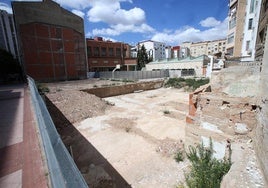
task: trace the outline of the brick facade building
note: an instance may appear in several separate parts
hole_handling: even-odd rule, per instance
[[[66,80],[86,78],[87,66],[83,19],[62,8],[55,2],[49,0],[45,0],[41,2],[13,2],[12,4],[21,51],[22,61],[26,74],[29,75],[35,79],[41,81],[49,81]]]
[[[112,71],[118,64],[121,66],[121,70],[128,70],[132,69],[130,67],[136,65],[136,61],[131,61],[130,56],[130,48],[128,44],[123,43],[119,42],[105,41],[100,37],[96,37],[93,39],[86,39],[87,47],[88,63],[89,71],[93,72],[106,71]]]

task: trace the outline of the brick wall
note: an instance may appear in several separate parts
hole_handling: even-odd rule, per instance
[[[26,73],[32,77],[36,80],[43,81],[68,80],[73,79],[86,78],[86,58],[85,51],[84,36],[76,31],[70,28],[66,28],[42,23],[30,23],[20,25],[20,32],[22,47],[23,57]]]

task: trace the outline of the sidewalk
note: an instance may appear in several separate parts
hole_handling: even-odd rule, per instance
[[[37,127],[32,109],[29,89],[27,85],[17,84],[18,85],[0,86],[0,188],[17,188],[21,187],[28,188],[34,188],[39,187],[41,188],[48,187],[47,172],[42,156],[42,150],[40,146],[41,144],[38,137]]]

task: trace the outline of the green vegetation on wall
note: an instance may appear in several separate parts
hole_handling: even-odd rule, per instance
[[[169,78],[167,82],[165,83],[165,87],[172,87],[179,88],[188,87],[190,91],[191,90],[194,90],[201,86],[206,84],[209,83],[209,79],[206,78],[204,79],[186,78],[188,79],[182,78]]]

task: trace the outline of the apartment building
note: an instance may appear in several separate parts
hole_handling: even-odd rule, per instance
[[[172,50],[172,56],[170,57],[175,58],[180,58],[180,46],[173,46],[171,52]]]
[[[40,2],[23,2],[13,1],[12,6],[17,30],[19,46],[21,50],[20,54],[22,57],[22,63],[27,74],[39,81],[48,81],[65,80],[86,78],[87,68],[87,64],[85,44],[83,19],[76,15],[64,9],[58,4],[50,0],[45,0]]]
[[[12,54],[14,58],[20,61],[20,60],[17,37],[16,33],[15,26],[13,18],[13,15],[8,13],[4,10],[0,10],[0,48],[3,49],[4,49]]]
[[[260,61],[262,61],[264,53],[265,47],[265,40],[268,33],[268,0],[262,0],[261,5],[259,18],[258,29],[256,42],[255,51],[256,49],[255,56],[255,60]]]
[[[117,66],[115,65],[119,65],[121,66],[121,70],[135,70],[136,64],[136,59],[131,58],[131,47],[127,44],[120,42],[105,41],[102,37],[96,37],[93,39],[86,39],[87,50],[88,62],[89,71],[93,72],[106,71],[111,71]]]
[[[165,51],[165,55],[166,57],[164,58],[168,59],[172,58],[172,47],[170,46],[166,46]]]
[[[183,47],[186,54],[188,52],[184,49],[188,48],[190,51],[190,55],[194,57],[197,57],[203,55],[213,55],[220,54],[218,55],[222,57],[225,55],[226,51],[226,39],[219,39],[221,40],[206,41],[193,43],[189,42],[182,43],[181,48],[182,48],[181,50],[182,52]]]
[[[143,44],[147,52],[149,58],[153,60],[154,61],[158,59],[164,59],[166,58],[165,51],[165,47],[166,47],[165,43],[155,41],[151,40],[146,40],[148,41],[143,41],[138,43],[138,48],[140,48]]]
[[[184,47],[180,46],[179,57],[180,58],[185,58],[189,56],[190,56],[190,49],[188,47]]]
[[[247,0],[230,0],[229,3],[229,12],[228,16],[229,20],[228,25],[227,42],[226,46],[228,55],[236,57],[240,57],[241,55],[242,44],[243,38],[244,23],[245,19],[245,14],[246,10]]]
[[[254,61],[255,59],[255,47],[257,35],[258,27],[259,16],[261,4],[261,0],[247,0],[246,12],[246,16],[244,24],[244,28],[242,45],[241,54],[241,60],[242,62],[249,61]]]
[[[196,57],[200,56],[201,55],[207,54],[209,52],[207,51],[208,45],[208,41],[204,41],[206,42],[200,42],[192,43],[190,47],[190,52],[191,56]]]

